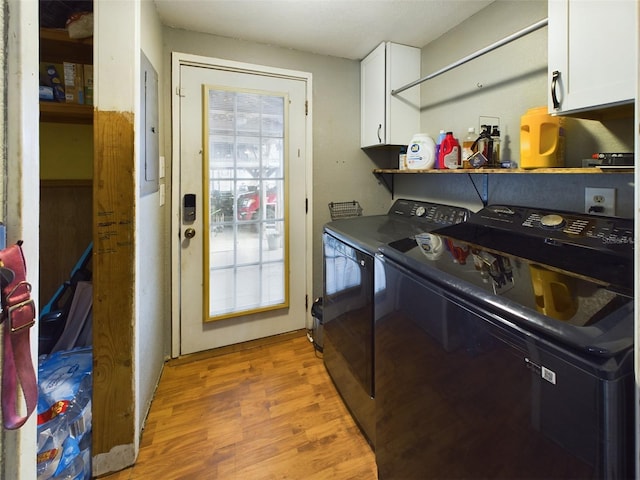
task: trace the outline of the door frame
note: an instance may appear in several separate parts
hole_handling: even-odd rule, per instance
[[[0,141],[5,147],[5,156],[0,157],[0,197],[2,201],[0,219],[6,226],[7,244],[11,244],[20,239],[24,240],[23,250],[28,268],[28,280],[32,286],[31,296],[37,301],[39,286],[39,112],[38,97],[33,93],[38,86],[38,41],[39,37],[38,6],[37,2],[25,2],[18,0],[10,0],[1,7],[4,22],[6,82],[4,89],[6,115],[4,125],[5,130]],[[37,445],[36,417],[35,412],[19,430],[8,430],[0,428],[0,478],[23,480],[35,478]],[[30,344],[32,361],[37,375],[38,325],[37,321],[30,329]],[[10,179],[11,188],[6,188]]]
[[[172,162],[171,167],[171,261],[172,268],[171,277],[171,358],[177,358],[180,354],[180,227],[180,143],[179,139],[180,125],[180,70],[182,66],[189,66],[236,71],[244,73],[274,76],[303,81],[306,83],[306,97],[307,113],[305,129],[305,152],[301,152],[305,163],[305,185],[307,208],[307,214],[305,218],[305,269],[305,289],[307,293],[307,306],[305,312],[305,324],[308,329],[311,324],[310,302],[309,297],[312,291],[313,239],[312,233],[313,217],[308,207],[313,204],[312,199],[313,162],[312,155],[313,150],[312,137],[312,73],[265,66],[172,51],[171,78],[171,124],[172,128],[171,141]]]

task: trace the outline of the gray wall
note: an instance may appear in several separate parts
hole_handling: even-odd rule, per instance
[[[309,72],[313,74],[313,259],[313,297],[322,293],[322,262],[321,239],[322,225],[330,219],[328,203],[332,201],[359,200],[366,215],[385,213],[392,201],[390,191],[372,173],[373,168],[397,167],[397,150],[393,148],[371,149],[364,151],[359,148],[360,104],[359,62],[165,27],[163,31],[165,46],[165,71],[170,72],[170,52],[175,51]],[[520,118],[530,107],[546,105],[547,79],[547,27],[414,88],[421,88],[421,130],[435,137],[440,129],[450,129],[462,138],[470,125],[479,130],[481,116],[499,117],[505,148],[502,155],[518,160]],[[489,178],[489,201],[583,211],[585,186],[611,186],[617,188],[617,214],[623,216],[633,216],[633,188],[631,176],[607,175],[494,175]],[[421,72],[426,75],[547,16],[547,0],[519,1],[498,0],[463,23],[423,48]],[[567,165],[576,166],[594,151],[633,151],[633,118],[627,118],[601,122],[569,118],[567,122]],[[402,175],[395,178],[395,196],[429,200],[461,205],[478,210],[482,205],[471,182],[481,188],[482,176],[452,175]],[[170,119],[170,102],[166,102],[164,119]],[[164,98],[170,98],[170,84],[166,81]],[[165,152],[171,151],[168,135],[165,141]]]
[[[165,27],[163,33],[165,45],[165,71],[170,72],[170,53],[174,51],[312,73],[313,91],[312,107],[313,117],[313,201],[311,211],[313,215],[313,296],[319,296],[322,292],[322,259],[321,234],[323,224],[330,220],[328,202],[358,200],[363,207],[365,214],[381,213],[387,211],[390,195],[371,173],[377,165],[359,149],[360,137],[360,62],[320,55]],[[166,103],[164,119],[170,119],[170,102]],[[170,85],[165,83],[165,98],[170,98]],[[170,139],[167,135],[165,152],[170,152]]]
[[[440,129],[452,130],[458,138],[464,138],[468,127],[473,126],[479,131],[480,116],[499,117],[503,142],[502,158],[519,161],[519,139],[520,118],[529,108],[547,105],[547,31],[546,27],[422,84],[421,89],[421,129],[435,138]],[[489,203],[508,203],[541,207],[584,211],[584,186],[604,186],[617,188],[617,215],[633,217],[633,175],[494,175],[488,177]],[[546,17],[547,13],[547,0],[521,1],[498,1],[493,3],[422,49],[422,76],[427,75]],[[588,158],[596,151],[633,151],[633,117],[603,121],[566,118],[566,166],[580,166],[582,158]],[[475,210],[482,206],[471,181],[481,188],[483,178],[479,175],[404,175],[396,177],[395,196],[434,200],[466,206]]]
[[[168,203],[160,207],[159,191],[139,196],[137,203],[137,271],[136,303],[137,307],[135,350],[136,414],[136,428],[141,432],[161,374],[164,361],[170,351],[171,314],[170,295],[170,242],[168,233],[170,222]],[[161,23],[151,2],[141,2],[140,40],[141,48],[158,74],[158,81],[161,86],[168,76],[164,71]],[[170,137],[167,129],[160,129],[160,138]],[[164,103],[160,96],[158,109]],[[160,156],[164,152],[160,141]]]

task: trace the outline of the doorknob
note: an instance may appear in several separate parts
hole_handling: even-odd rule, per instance
[[[188,239],[195,237],[196,233],[195,229],[191,228],[187,228],[185,231],[185,237]]]

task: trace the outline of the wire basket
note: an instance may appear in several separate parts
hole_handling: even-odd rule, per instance
[[[354,201],[347,202],[331,202],[328,204],[332,220],[361,216],[363,210],[358,201]]]

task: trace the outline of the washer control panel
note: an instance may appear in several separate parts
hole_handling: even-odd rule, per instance
[[[464,208],[419,201],[401,199],[396,201],[390,210],[388,214],[392,216],[410,218],[418,223],[428,223],[438,225],[450,225],[460,223],[465,221],[470,217],[471,213],[469,210]]]
[[[488,206],[470,218],[470,222],[523,234],[544,237],[545,239],[570,242],[574,244],[601,249],[622,250],[633,250],[633,220],[616,217],[608,217],[570,212],[541,210],[523,207],[505,206]]]

